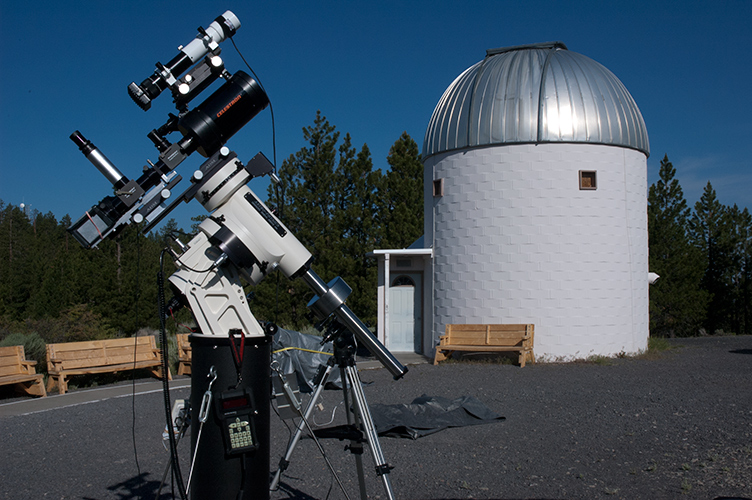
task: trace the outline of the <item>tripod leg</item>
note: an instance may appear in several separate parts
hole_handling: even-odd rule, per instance
[[[353,399],[353,403],[363,431],[365,434],[374,462],[377,475],[381,476],[388,500],[395,500],[389,477],[390,466],[386,462],[383,455],[375,428],[356,367],[351,365],[344,368]],[[361,493],[364,497],[365,489],[363,480],[361,478]],[[362,461],[358,464],[359,476],[362,476]],[[356,461],[359,457],[360,456],[356,456]]]
[[[363,442],[351,441],[349,449],[355,458],[356,464],[356,469],[360,491],[361,499],[366,500],[367,496],[362,458],[363,452]],[[343,390],[344,404],[346,409],[347,423],[353,425],[353,418],[351,415],[350,399],[348,393],[348,384],[352,389],[353,385],[349,377],[345,367],[341,367],[341,378],[343,386]],[[361,421],[359,418],[359,412],[355,412],[355,422],[356,427],[361,427]]]
[[[312,431],[309,424],[309,419],[314,408],[333,368],[333,365],[328,364],[309,402],[304,414],[301,415],[301,419],[292,438],[289,443],[284,458],[280,460],[280,464],[270,484],[270,492],[277,489],[282,474],[289,464],[289,461],[296,446],[302,434],[304,428],[308,428],[319,449],[336,479],[346,497],[349,498],[333,467],[329,462],[324,451]]]
[[[163,487],[166,481],[168,473],[169,473],[172,467],[172,456],[170,456],[166,467],[164,472],[155,498],[159,498]],[[187,428],[187,425],[182,428],[180,432],[176,437],[176,448],[179,443]]]

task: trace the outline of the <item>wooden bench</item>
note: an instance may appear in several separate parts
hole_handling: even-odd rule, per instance
[[[142,336],[133,338],[124,338],[51,344],[47,344],[47,361],[49,378],[47,384],[47,391],[51,390],[57,382],[60,394],[64,394],[68,390],[66,377],[73,375],[108,373],[115,373],[128,370],[148,368],[154,376],[162,378],[162,362],[161,351],[157,348],[154,336]],[[168,368],[168,380],[172,379],[171,374]]]
[[[177,341],[178,357],[179,362],[177,375],[191,375],[192,350],[189,338],[189,334],[176,334]]]
[[[8,346],[6,347],[0,347],[0,385],[14,384],[16,390],[32,395],[45,397],[47,395],[44,384],[43,374],[38,374],[35,369],[36,361],[26,360],[23,346]]]
[[[448,324],[436,350],[434,365],[441,361],[449,358],[455,351],[478,352],[519,352],[518,362],[521,367],[525,366],[526,361],[534,362],[533,346],[534,336],[534,325],[530,324]]]

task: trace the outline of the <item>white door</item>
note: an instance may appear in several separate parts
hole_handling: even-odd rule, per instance
[[[419,275],[401,275],[394,279],[390,288],[389,313],[389,332],[387,342],[387,348],[396,352],[420,352],[421,317]]]

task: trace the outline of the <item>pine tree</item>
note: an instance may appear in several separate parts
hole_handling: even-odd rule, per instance
[[[659,180],[650,187],[648,199],[649,263],[649,269],[662,277],[650,289],[650,330],[652,336],[683,336],[696,335],[704,320],[709,296],[700,287],[703,271],[700,252],[690,244],[687,235],[688,221],[691,214],[676,176],[676,170],[665,155],[660,167]]]
[[[30,296],[27,306],[26,315],[33,318],[54,317],[58,316],[62,310],[68,307],[68,285],[62,273],[64,258],[64,234],[60,229],[52,212],[45,215],[36,214],[33,224],[33,236],[30,251],[31,266],[36,275],[28,277],[36,284],[34,293]]]
[[[364,144],[359,152],[352,144],[352,138],[347,133],[339,146],[340,133],[318,111],[313,125],[302,130],[307,145],[284,161],[278,173],[282,183],[269,187],[267,204],[313,255],[312,269],[326,281],[341,276],[353,290],[347,301],[351,309],[367,323],[374,323],[376,316],[376,262],[365,254],[374,249],[379,239],[378,214],[378,187],[383,176],[380,171],[374,170],[369,148]],[[291,281],[282,276],[270,276],[249,292],[253,294],[252,309],[257,316],[286,326],[298,328],[309,324],[307,303],[313,295],[306,285],[298,280]]]
[[[381,225],[383,232],[383,239],[380,243],[380,248],[406,248],[418,239],[423,233],[423,216],[424,210],[423,201],[423,169],[417,143],[404,131],[401,136],[391,148],[387,160],[391,168],[386,175],[386,180],[381,188],[380,197],[382,205],[381,212]]]
[[[0,313],[6,315],[13,320],[24,320],[27,314],[27,307],[29,300],[35,292],[38,273],[33,264],[35,257],[33,245],[33,226],[23,210],[8,204],[3,212],[2,225],[0,229],[0,259],[2,263],[0,279],[3,283],[2,288],[3,293],[0,299]]]
[[[733,303],[730,312],[731,331],[740,334],[747,334],[752,333],[752,303],[752,254],[752,216],[746,208],[741,211],[736,204],[728,210],[728,215],[733,244],[731,262],[733,267],[729,270],[731,293]]]
[[[326,281],[337,274],[337,264],[342,253],[339,233],[333,222],[335,207],[336,171],[339,133],[319,111],[316,115],[313,125],[303,129],[303,135],[307,145],[284,161],[277,173],[281,180],[279,185],[269,187],[269,206],[289,229],[312,254],[314,270]],[[281,325],[298,328],[310,323],[306,318],[308,312],[306,305],[313,295],[303,281],[271,276],[265,279],[252,291],[254,312],[261,319],[275,321]]]
[[[341,243],[341,251],[337,274],[344,278],[353,291],[348,300],[348,305],[366,324],[375,324],[377,313],[377,261],[365,255],[375,248],[378,238],[378,223],[377,218],[379,208],[377,186],[381,185],[382,173],[374,169],[369,147],[365,143],[357,154],[351,146],[351,139],[348,133],[340,149],[340,158],[337,174],[338,188],[335,195],[337,205],[333,220],[340,233]]]
[[[732,329],[733,288],[732,283],[735,265],[734,260],[736,243],[733,228],[733,222],[729,210],[717,200],[716,193],[710,182],[708,182],[699,201],[695,205],[695,209],[689,225],[692,242],[701,252],[705,270],[702,280],[702,288],[711,295],[705,323],[706,330],[711,333]]]

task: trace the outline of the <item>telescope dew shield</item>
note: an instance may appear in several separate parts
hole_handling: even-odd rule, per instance
[[[242,71],[237,71],[234,76],[202,103],[179,119],[178,129],[185,137],[189,139],[186,154],[198,151],[203,157],[209,157],[218,151],[226,141],[230,138],[268,105],[269,101],[265,92],[255,80]]]
[[[95,146],[88,140],[77,130],[70,135],[70,139],[76,144],[84,155],[113,185],[117,190],[128,184],[128,180],[110,160]]]

